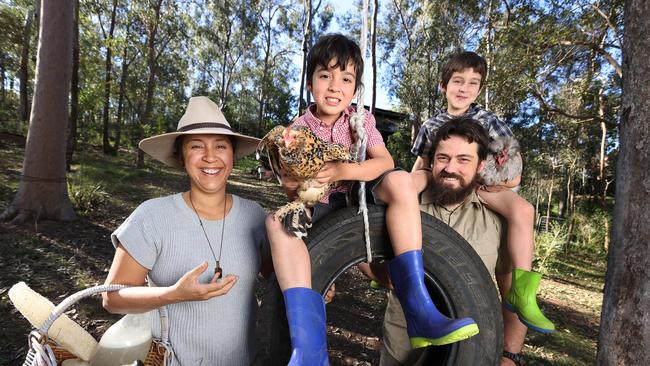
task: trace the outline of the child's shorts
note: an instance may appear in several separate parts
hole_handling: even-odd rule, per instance
[[[315,223],[329,213],[347,206],[348,199],[346,199],[346,194],[341,192],[336,192],[330,195],[328,204],[318,203],[313,207],[312,222]],[[395,171],[403,171],[403,169],[398,167],[386,171],[374,180],[366,182],[365,187],[367,204],[385,205],[384,201],[381,201],[375,192],[376,187],[380,184],[387,175]],[[352,204],[358,204],[359,200],[358,196],[360,183],[357,181],[352,186],[349,192],[350,197],[349,202]]]

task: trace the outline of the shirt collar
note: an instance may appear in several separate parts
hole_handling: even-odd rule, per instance
[[[326,125],[322,122],[320,118],[317,117],[315,113],[316,109],[316,104],[311,104],[307,109],[305,113],[305,121],[310,124],[316,126],[326,127]],[[339,118],[335,122],[332,126],[333,126],[349,118],[355,109],[351,106],[347,106]]]
[[[480,105],[477,103],[471,103],[466,112],[459,116],[456,116],[449,114],[446,108],[442,108],[439,113],[444,115],[448,117],[449,119],[463,117],[471,117],[475,115],[480,109]]]
[[[482,203],[475,188],[463,201],[460,205],[452,209],[447,209],[446,207],[435,205],[446,211],[453,211],[461,207],[469,205],[481,205]],[[426,189],[421,195],[421,204],[433,204],[429,199],[426,194]]]

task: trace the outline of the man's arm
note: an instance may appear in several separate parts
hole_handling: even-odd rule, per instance
[[[513,353],[521,353],[524,344],[527,328],[518,318],[517,314],[507,310],[502,305],[502,311],[504,327],[504,350]],[[512,274],[508,273],[506,274],[496,274],[496,278],[502,300],[504,299],[511,286]],[[501,366],[515,366],[514,362],[502,356],[501,362]]]

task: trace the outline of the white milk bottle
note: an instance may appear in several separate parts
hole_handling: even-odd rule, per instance
[[[152,340],[151,325],[151,313],[145,313],[143,314],[127,314],[107,330],[102,337],[90,362],[91,366],[110,366],[130,364],[137,360],[145,360]]]

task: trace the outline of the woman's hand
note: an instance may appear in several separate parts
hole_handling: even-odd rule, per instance
[[[223,278],[218,280],[215,274],[209,284],[203,284],[199,282],[200,276],[204,273],[208,266],[207,262],[204,262],[195,268],[189,271],[178,280],[172,287],[172,293],[175,301],[179,302],[184,301],[191,301],[206,300],[218,296],[227,294],[237,281],[238,276],[228,275]]]

